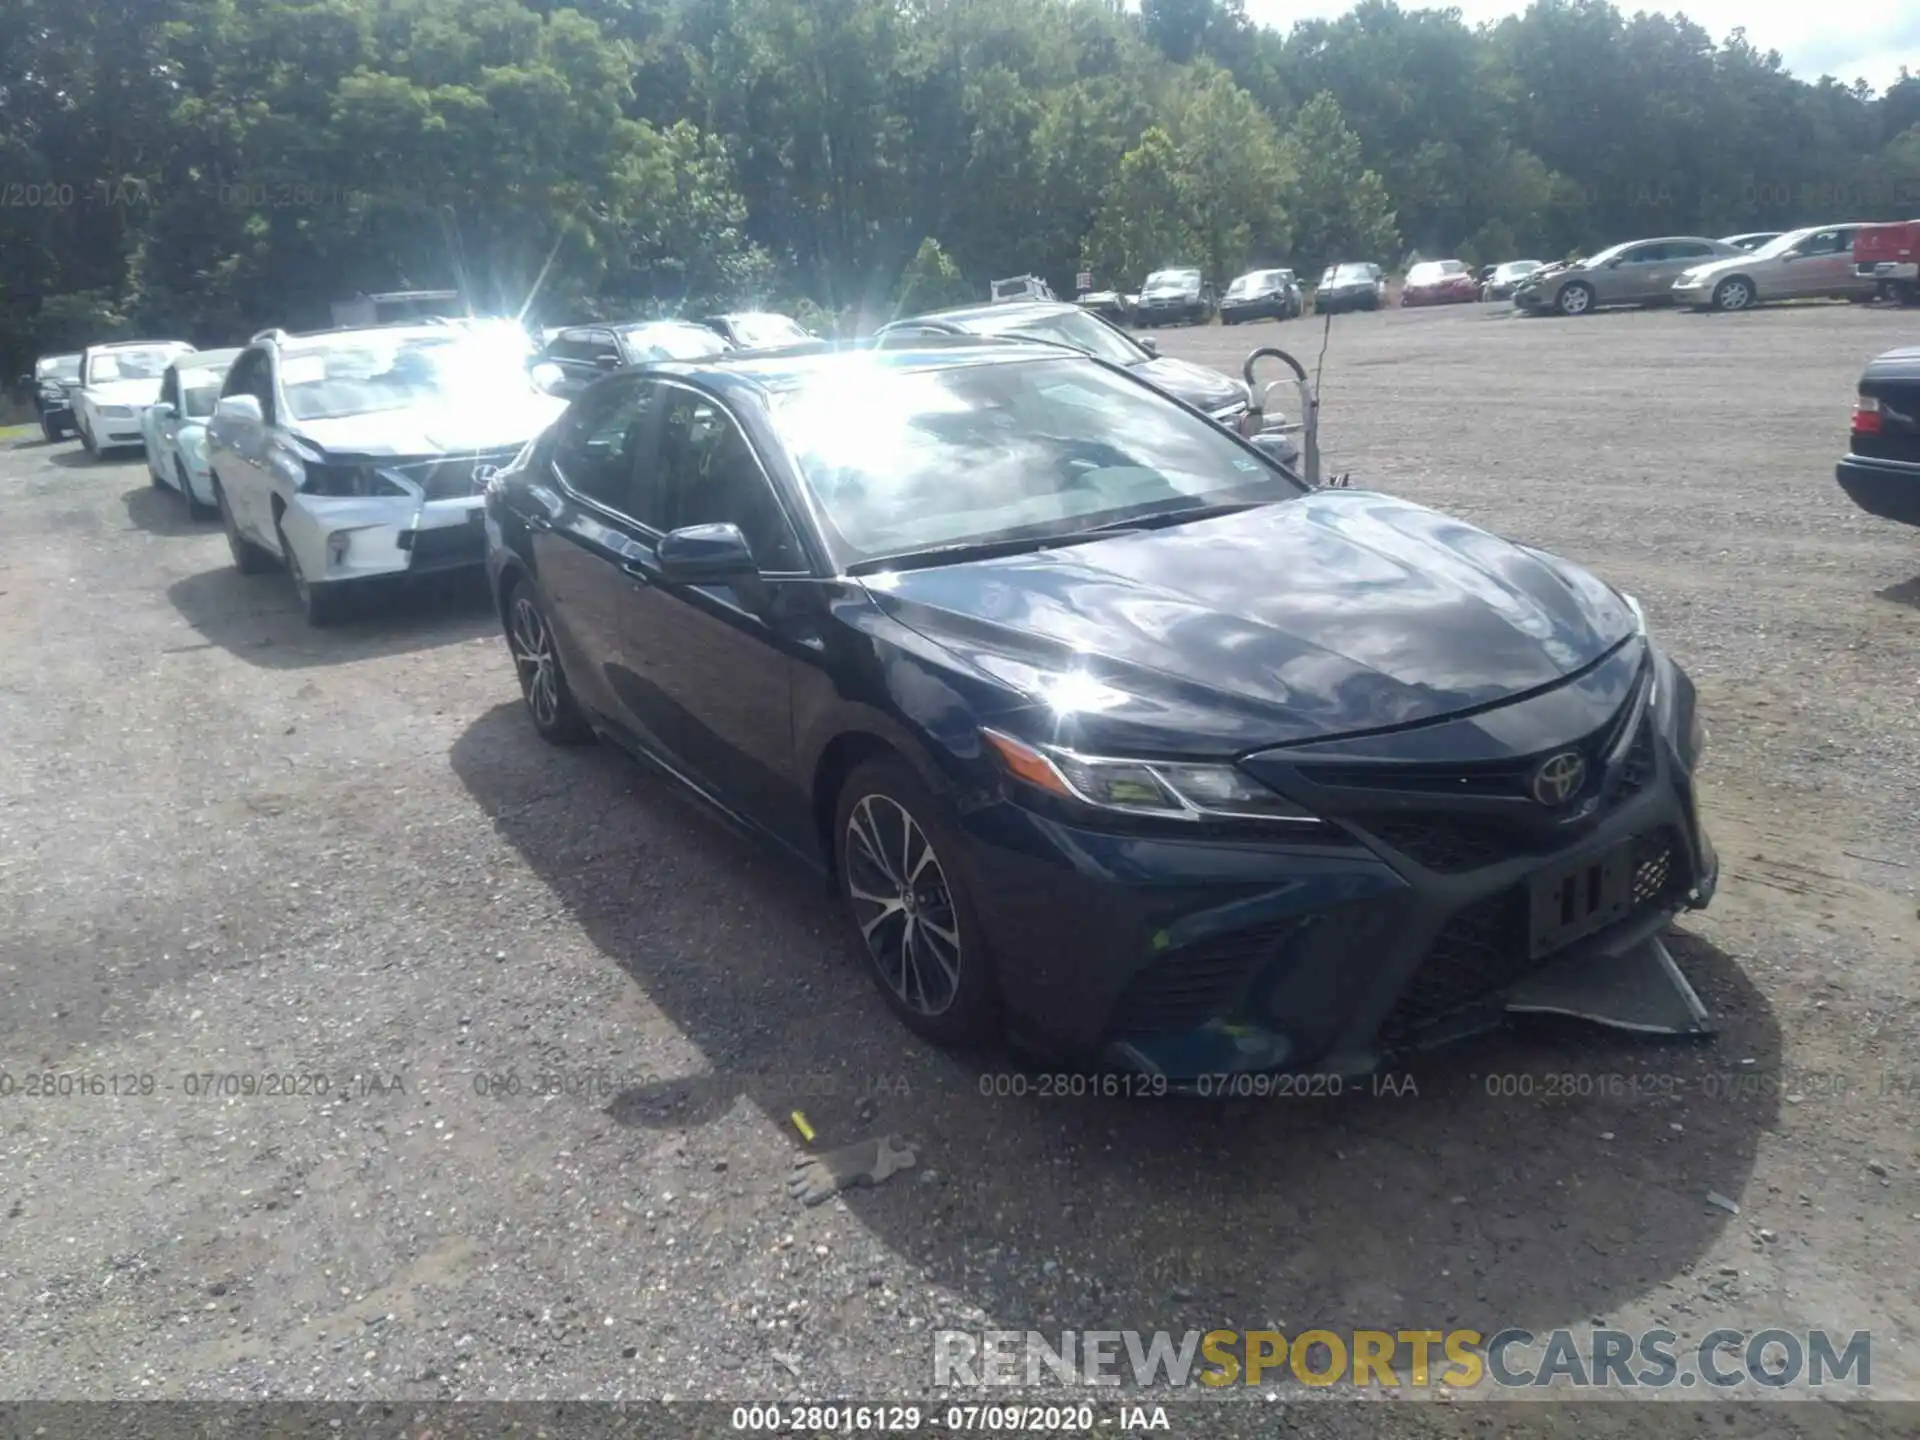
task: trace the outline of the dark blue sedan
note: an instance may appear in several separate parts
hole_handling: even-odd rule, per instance
[[[1687,676],[1652,643],[1638,605],[1574,565],[1381,493],[1309,488],[1263,452],[1122,369],[1053,347],[964,340],[653,364],[598,381],[487,490],[491,578],[534,728],[555,744],[607,738],[831,876],[886,1001],[915,1032],[947,1045],[1012,1039],[1063,1059],[1176,1081],[1225,1072],[1365,1071],[1557,961],[1600,969],[1712,894],[1717,863],[1696,814],[1692,775],[1704,739]]]

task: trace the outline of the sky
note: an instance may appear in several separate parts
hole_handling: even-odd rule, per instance
[[[1788,70],[1809,81],[1826,72],[1849,84],[1860,77],[1881,91],[1898,79],[1901,65],[1920,75],[1920,0],[1848,0],[1832,9],[1808,0],[1690,0],[1684,4],[1637,3],[1633,0],[1614,0],[1619,10],[1629,15],[1638,10],[1684,14],[1720,42],[1735,27],[1745,25],[1749,42],[1762,51],[1778,49]],[[1350,0],[1243,0],[1247,15],[1258,23],[1286,31],[1296,20],[1335,17],[1353,8]],[[1528,0],[1455,0],[1467,24],[1496,20],[1526,10]],[[1402,9],[1446,8],[1413,0],[1401,0]]]

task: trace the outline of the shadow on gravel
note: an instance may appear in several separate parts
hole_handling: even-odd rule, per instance
[[[62,443],[62,448],[49,447],[48,463],[62,469],[109,470],[136,465],[140,466],[139,474],[145,476],[144,457],[138,449],[116,450],[103,457],[89,455],[77,441]]]
[[[163,536],[203,535],[215,529],[214,525],[194,521],[189,517],[185,499],[176,491],[149,483],[125,492],[121,497],[130,525],[146,532]]]
[[[1889,586],[1875,592],[1881,599],[1913,608],[1920,609],[1920,574],[1911,579]]]
[[[1718,1045],[1639,1043],[1570,1025],[1507,1031],[1423,1063],[1393,1096],[1351,1081],[1340,1099],[1199,1102],[1098,1099],[996,1060],[965,1062],[923,1046],[893,1020],[853,955],[825,887],[606,747],[561,752],[539,742],[517,704],[485,713],[455,742],[451,765],[497,831],[561,900],[581,929],[703,1055],[708,1071],[621,1093],[608,1114],[629,1127],[693,1132],[748,1099],[802,1152],[788,1115],[804,1109],[824,1149],[891,1129],[918,1146],[919,1166],[876,1189],[847,1191],[846,1202],[881,1241],[1009,1328],[1418,1327],[1585,1324],[1693,1266],[1732,1218],[1705,1197],[1741,1193],[1780,1100],[1760,1086],[1732,1094],[1720,1075],[1777,1076],[1782,1044],[1773,1012],[1732,959],[1699,938],[1676,933],[1670,944],[1724,1028]],[[781,1174],[753,1177],[770,1206],[786,1206]]]
[[[421,651],[472,640],[497,631],[499,624],[483,573],[445,575],[411,585],[378,586],[364,598],[358,615],[324,629],[310,626],[299,609],[291,581],[279,570],[249,577],[224,566],[177,581],[167,591],[168,600],[204,638],[250,664],[275,669],[319,667]],[[182,505],[177,496],[168,492],[160,497]],[[202,532],[183,518],[182,529]]]

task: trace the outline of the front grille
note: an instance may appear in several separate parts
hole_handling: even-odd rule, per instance
[[[1494,818],[1433,812],[1419,812],[1365,820],[1369,834],[1427,869],[1446,874],[1468,872],[1520,856],[1543,853],[1566,843],[1566,835],[1555,832],[1531,832]]]
[[[1117,1006],[1110,1028],[1118,1036],[1176,1035],[1196,1028],[1213,1019],[1235,1015],[1258,972],[1277,955],[1304,922],[1293,919],[1212,939],[1160,955],[1132,979]]]
[[[427,500],[467,498],[479,493],[485,482],[475,482],[474,471],[481,466],[505,467],[518,455],[518,447],[509,450],[450,456],[432,460],[408,462],[388,467],[421,487]]]
[[[1511,887],[1463,908],[1446,923],[1384,1024],[1381,1033],[1390,1040],[1502,990],[1554,957],[1550,954],[1536,961],[1528,956],[1529,891],[1526,883]],[[1686,869],[1680,862],[1680,837],[1671,827],[1662,827],[1634,837],[1633,915],[1641,914],[1656,905],[1677,904],[1686,885]]]

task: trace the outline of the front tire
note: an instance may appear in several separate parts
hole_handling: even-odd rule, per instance
[[[1561,315],[1570,317],[1584,315],[1592,310],[1596,294],[1592,287],[1583,282],[1575,281],[1564,286],[1556,298],[1555,307]]]
[[[176,455],[175,466],[175,474],[191,519],[203,521],[215,518],[218,512],[216,507],[210,507],[196,497],[191,486],[190,479],[182,461]]]
[[[958,864],[963,843],[945,802],[936,797],[902,759],[889,755],[859,765],[843,786],[835,812],[836,879],[854,936],[889,1007],[913,1032],[941,1046],[972,1047],[992,1043],[1001,1033],[999,996],[981,928]]]
[[[1722,280],[1713,290],[1712,303],[1714,308],[1724,313],[1733,313],[1750,308],[1757,297],[1752,282],[1740,275]]]
[[[40,425],[45,441],[50,444],[57,443],[61,438],[62,432],[60,427],[43,414],[40,419]]]
[[[268,569],[272,558],[260,547],[243,535],[232,512],[230,503],[216,476],[214,483],[217,509],[224,528],[234,566],[241,574],[250,575],[261,573]]]
[[[101,454],[90,429],[85,423],[81,422],[78,427],[83,449],[90,458],[99,459]]]
[[[310,626],[321,627],[333,625],[346,615],[352,597],[351,592],[341,585],[313,582],[307,577],[295,549],[290,543],[281,525],[276,520],[276,530],[285,567],[292,581],[304,615]]]
[[[530,719],[542,739],[555,746],[576,746],[593,740],[593,733],[566,680],[550,624],[530,583],[522,579],[512,586],[505,605],[506,636]]]

